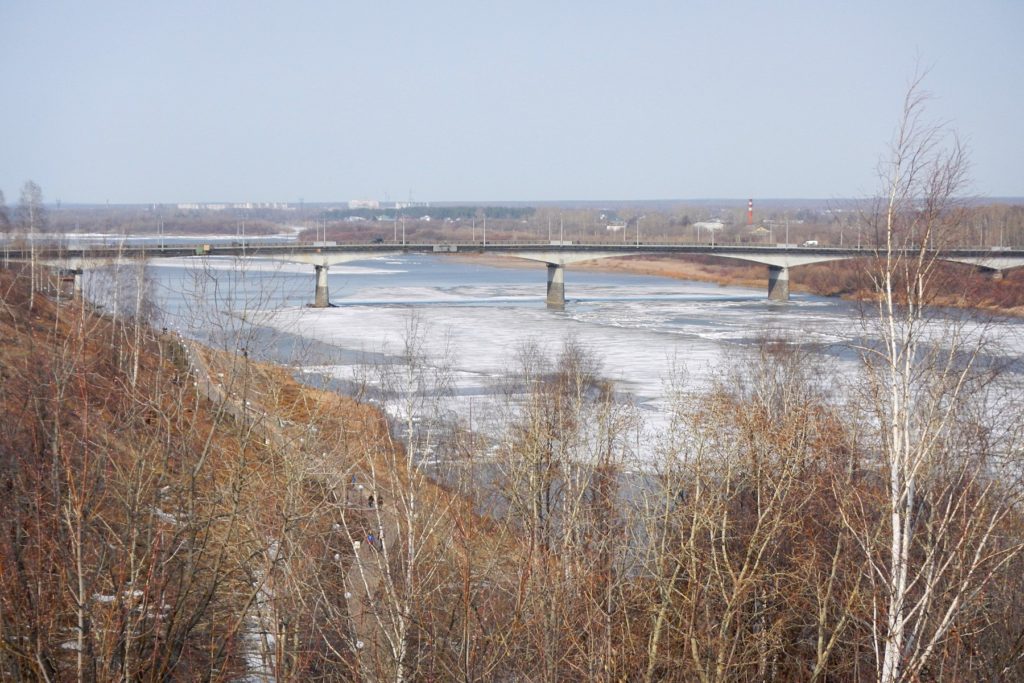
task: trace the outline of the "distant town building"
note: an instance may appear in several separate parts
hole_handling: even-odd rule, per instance
[[[380,202],[377,200],[357,200],[348,200],[348,207],[350,210],[363,209],[368,209],[375,210],[380,208]]]
[[[224,204],[196,203],[184,203],[176,205],[179,210],[199,210],[218,211],[223,210],[228,207]]]
[[[282,210],[289,211],[294,209],[287,203],[273,202],[244,202],[242,203],[180,203],[176,205],[176,209],[185,211],[194,210],[221,211],[230,209],[235,210]]]

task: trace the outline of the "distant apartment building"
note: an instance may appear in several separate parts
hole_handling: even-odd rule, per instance
[[[357,200],[348,200],[348,207],[350,210],[365,209],[376,210],[380,208],[380,202],[377,200],[357,199]]]
[[[291,206],[287,203],[275,202],[245,202],[241,203],[180,203],[176,205],[176,209],[184,211],[203,210],[207,211],[240,210],[282,210],[286,211],[293,210]]]
[[[234,209],[272,210],[292,210],[292,207],[288,203],[272,202],[246,202],[244,203],[238,203],[230,205]]]

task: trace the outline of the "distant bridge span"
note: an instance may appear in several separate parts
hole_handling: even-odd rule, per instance
[[[686,244],[641,244],[618,245],[603,243],[415,243],[338,244],[333,242],[313,243],[264,243],[253,241],[246,243],[96,247],[69,249],[43,245],[34,248],[6,249],[4,257],[6,261],[22,261],[33,258],[76,275],[77,288],[83,268],[119,260],[182,257],[223,256],[271,259],[313,265],[316,275],[314,307],[329,307],[328,273],[330,266],[378,255],[407,253],[460,254],[494,253],[547,264],[547,305],[559,309],[565,304],[564,270],[567,265],[591,260],[638,255],[702,255],[763,264],[768,267],[768,299],[785,302],[789,297],[789,268],[816,263],[874,257],[874,249],[823,247]],[[1024,249],[951,249],[934,254],[941,260],[971,265],[998,278],[1007,270],[1024,266]],[[917,249],[898,253],[907,257],[918,256]]]

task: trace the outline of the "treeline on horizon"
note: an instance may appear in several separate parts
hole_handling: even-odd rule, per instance
[[[724,227],[715,234],[718,243],[755,244],[788,240],[796,245],[810,238],[825,246],[875,246],[878,235],[866,229],[875,199],[845,200],[755,200],[753,224],[748,226],[746,203],[734,200],[696,200],[685,202],[581,202],[492,205],[460,204],[377,209],[322,208],[312,204],[303,210],[243,209],[181,209],[171,205],[111,206],[107,205],[63,206],[45,203],[41,186],[32,181],[25,182],[17,204],[9,208],[0,192],[0,233],[196,234],[207,233],[258,236],[278,233],[299,226],[311,232],[316,224],[326,238],[357,241],[383,236],[366,234],[348,219],[357,218],[376,224],[374,230],[382,230],[379,219],[404,220],[407,224],[407,237],[414,239],[467,239],[474,224],[489,220],[492,240],[547,239],[549,226],[564,229],[564,238],[581,241],[614,241],[618,235],[608,231],[608,226],[624,225],[633,230],[641,219],[645,241],[707,241],[712,233],[700,230],[701,222],[721,222]],[[962,214],[957,235],[951,235],[949,246],[1024,248],[1024,201],[1016,203],[976,198],[955,200]],[[452,232],[429,222],[443,222],[462,232]],[[920,205],[920,198],[909,200]]]
[[[275,212],[263,209],[245,211],[237,210],[213,211],[185,210],[174,207],[150,205],[127,206],[47,204],[44,200],[43,189],[31,179],[24,184],[17,205],[9,207],[0,191],[0,233],[29,234],[57,233],[62,234],[85,233],[113,234],[162,233],[166,235],[214,233],[257,235],[268,235],[280,232],[282,226]]]
[[[431,220],[451,220],[470,221],[482,218],[508,220],[520,220],[534,216],[537,208],[530,206],[495,206],[487,205],[475,206],[471,205],[461,206],[430,205],[399,208],[384,208],[378,209],[358,208],[354,209],[342,208],[327,209],[318,215],[321,220],[333,220],[351,218],[360,218],[366,220],[377,220],[381,218],[409,218],[414,219],[424,216],[430,216]]]

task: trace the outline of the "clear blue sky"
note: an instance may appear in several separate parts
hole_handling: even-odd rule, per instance
[[[0,187],[13,205],[26,178],[39,182],[47,199],[71,202],[330,201],[354,198],[489,201],[511,200],[862,196],[876,188],[875,168],[898,118],[903,91],[918,61],[930,67],[931,115],[952,122],[970,144],[975,192],[993,197],[1024,194],[1024,1],[703,2],[603,2],[599,1],[431,2],[55,2],[0,0]]]

